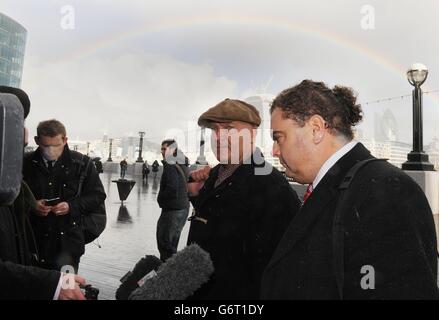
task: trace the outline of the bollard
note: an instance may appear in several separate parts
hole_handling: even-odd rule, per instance
[[[129,195],[134,186],[136,182],[133,180],[120,179],[116,180],[112,180],[113,183],[114,181],[117,185],[119,196],[123,206],[123,201],[125,201]]]

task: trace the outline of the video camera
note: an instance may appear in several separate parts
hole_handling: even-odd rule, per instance
[[[99,289],[88,284],[86,285],[80,285],[80,287],[82,290],[86,299],[89,300],[98,300],[99,290]]]
[[[11,205],[19,193],[21,184],[22,176],[21,174],[22,168],[24,141],[24,135],[23,108],[20,102],[16,96],[11,94],[4,94],[0,93],[0,178],[0,204]]]

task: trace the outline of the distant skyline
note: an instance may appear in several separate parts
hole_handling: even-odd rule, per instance
[[[439,43],[437,39],[439,2],[434,0],[372,1],[345,0],[325,1],[260,1],[140,0],[114,1],[105,0],[40,0],[2,0],[1,12],[22,24],[28,32],[22,87],[31,96],[32,108],[27,123],[32,137],[39,121],[55,117],[66,124],[70,138],[83,140],[98,139],[105,133],[112,137],[137,136],[137,131],[146,131],[146,139],[158,143],[164,138],[167,130],[173,128],[186,130],[188,122],[194,122],[202,112],[227,97],[244,99],[255,93],[277,94],[282,90],[305,79],[321,80],[332,86],[338,84],[350,86],[358,93],[360,102],[410,94],[412,89],[405,76],[406,69],[416,61],[429,66],[430,73],[423,90],[428,91],[439,89]],[[375,104],[363,105],[365,119],[359,127],[365,139],[374,137],[375,114],[391,110],[399,127],[399,141],[411,142],[411,97]],[[436,122],[439,117],[439,92],[424,96],[424,140],[426,145],[438,134]],[[365,30],[364,22],[372,7],[374,28]],[[65,29],[69,15],[74,10],[74,29]]]

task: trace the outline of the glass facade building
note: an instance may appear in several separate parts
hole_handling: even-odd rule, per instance
[[[23,66],[27,32],[25,28],[15,21],[4,14],[0,13],[0,85],[5,85],[15,87],[20,87],[21,83]]]

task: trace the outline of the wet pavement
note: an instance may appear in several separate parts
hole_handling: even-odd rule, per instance
[[[115,173],[105,173],[100,176],[108,196],[106,202],[107,214],[107,225],[106,229],[96,242],[86,245],[86,254],[82,257],[79,269],[79,274],[86,278],[87,282],[100,289],[99,300],[110,300],[115,299],[115,292],[120,285],[120,278],[133,268],[136,263],[146,254],[158,256],[155,234],[157,222],[161,211],[156,201],[160,180],[157,176],[156,180],[150,175],[147,183],[142,181],[141,177],[134,177],[127,175],[126,178],[135,180],[136,184],[122,207],[119,198],[117,185],[111,181],[118,179],[119,175]],[[186,245],[189,227],[187,222],[180,237],[179,250]],[[438,216],[434,216],[437,224],[439,223]]]
[[[119,178],[118,174],[105,173],[100,176],[107,194],[106,206],[107,210],[107,225],[105,230],[96,242],[86,245],[86,254],[82,257],[79,269],[79,274],[86,278],[87,282],[100,289],[99,300],[115,299],[115,292],[120,285],[119,279],[134,267],[138,260],[147,254],[159,256],[155,238],[156,226],[161,211],[156,201],[160,181],[159,177],[155,179],[150,175],[147,183],[142,181],[141,177],[132,177],[128,175],[124,178],[136,180],[135,184],[123,207],[121,207],[116,183],[111,181]],[[180,239],[179,250],[185,246],[187,239],[189,223],[186,223]]]

